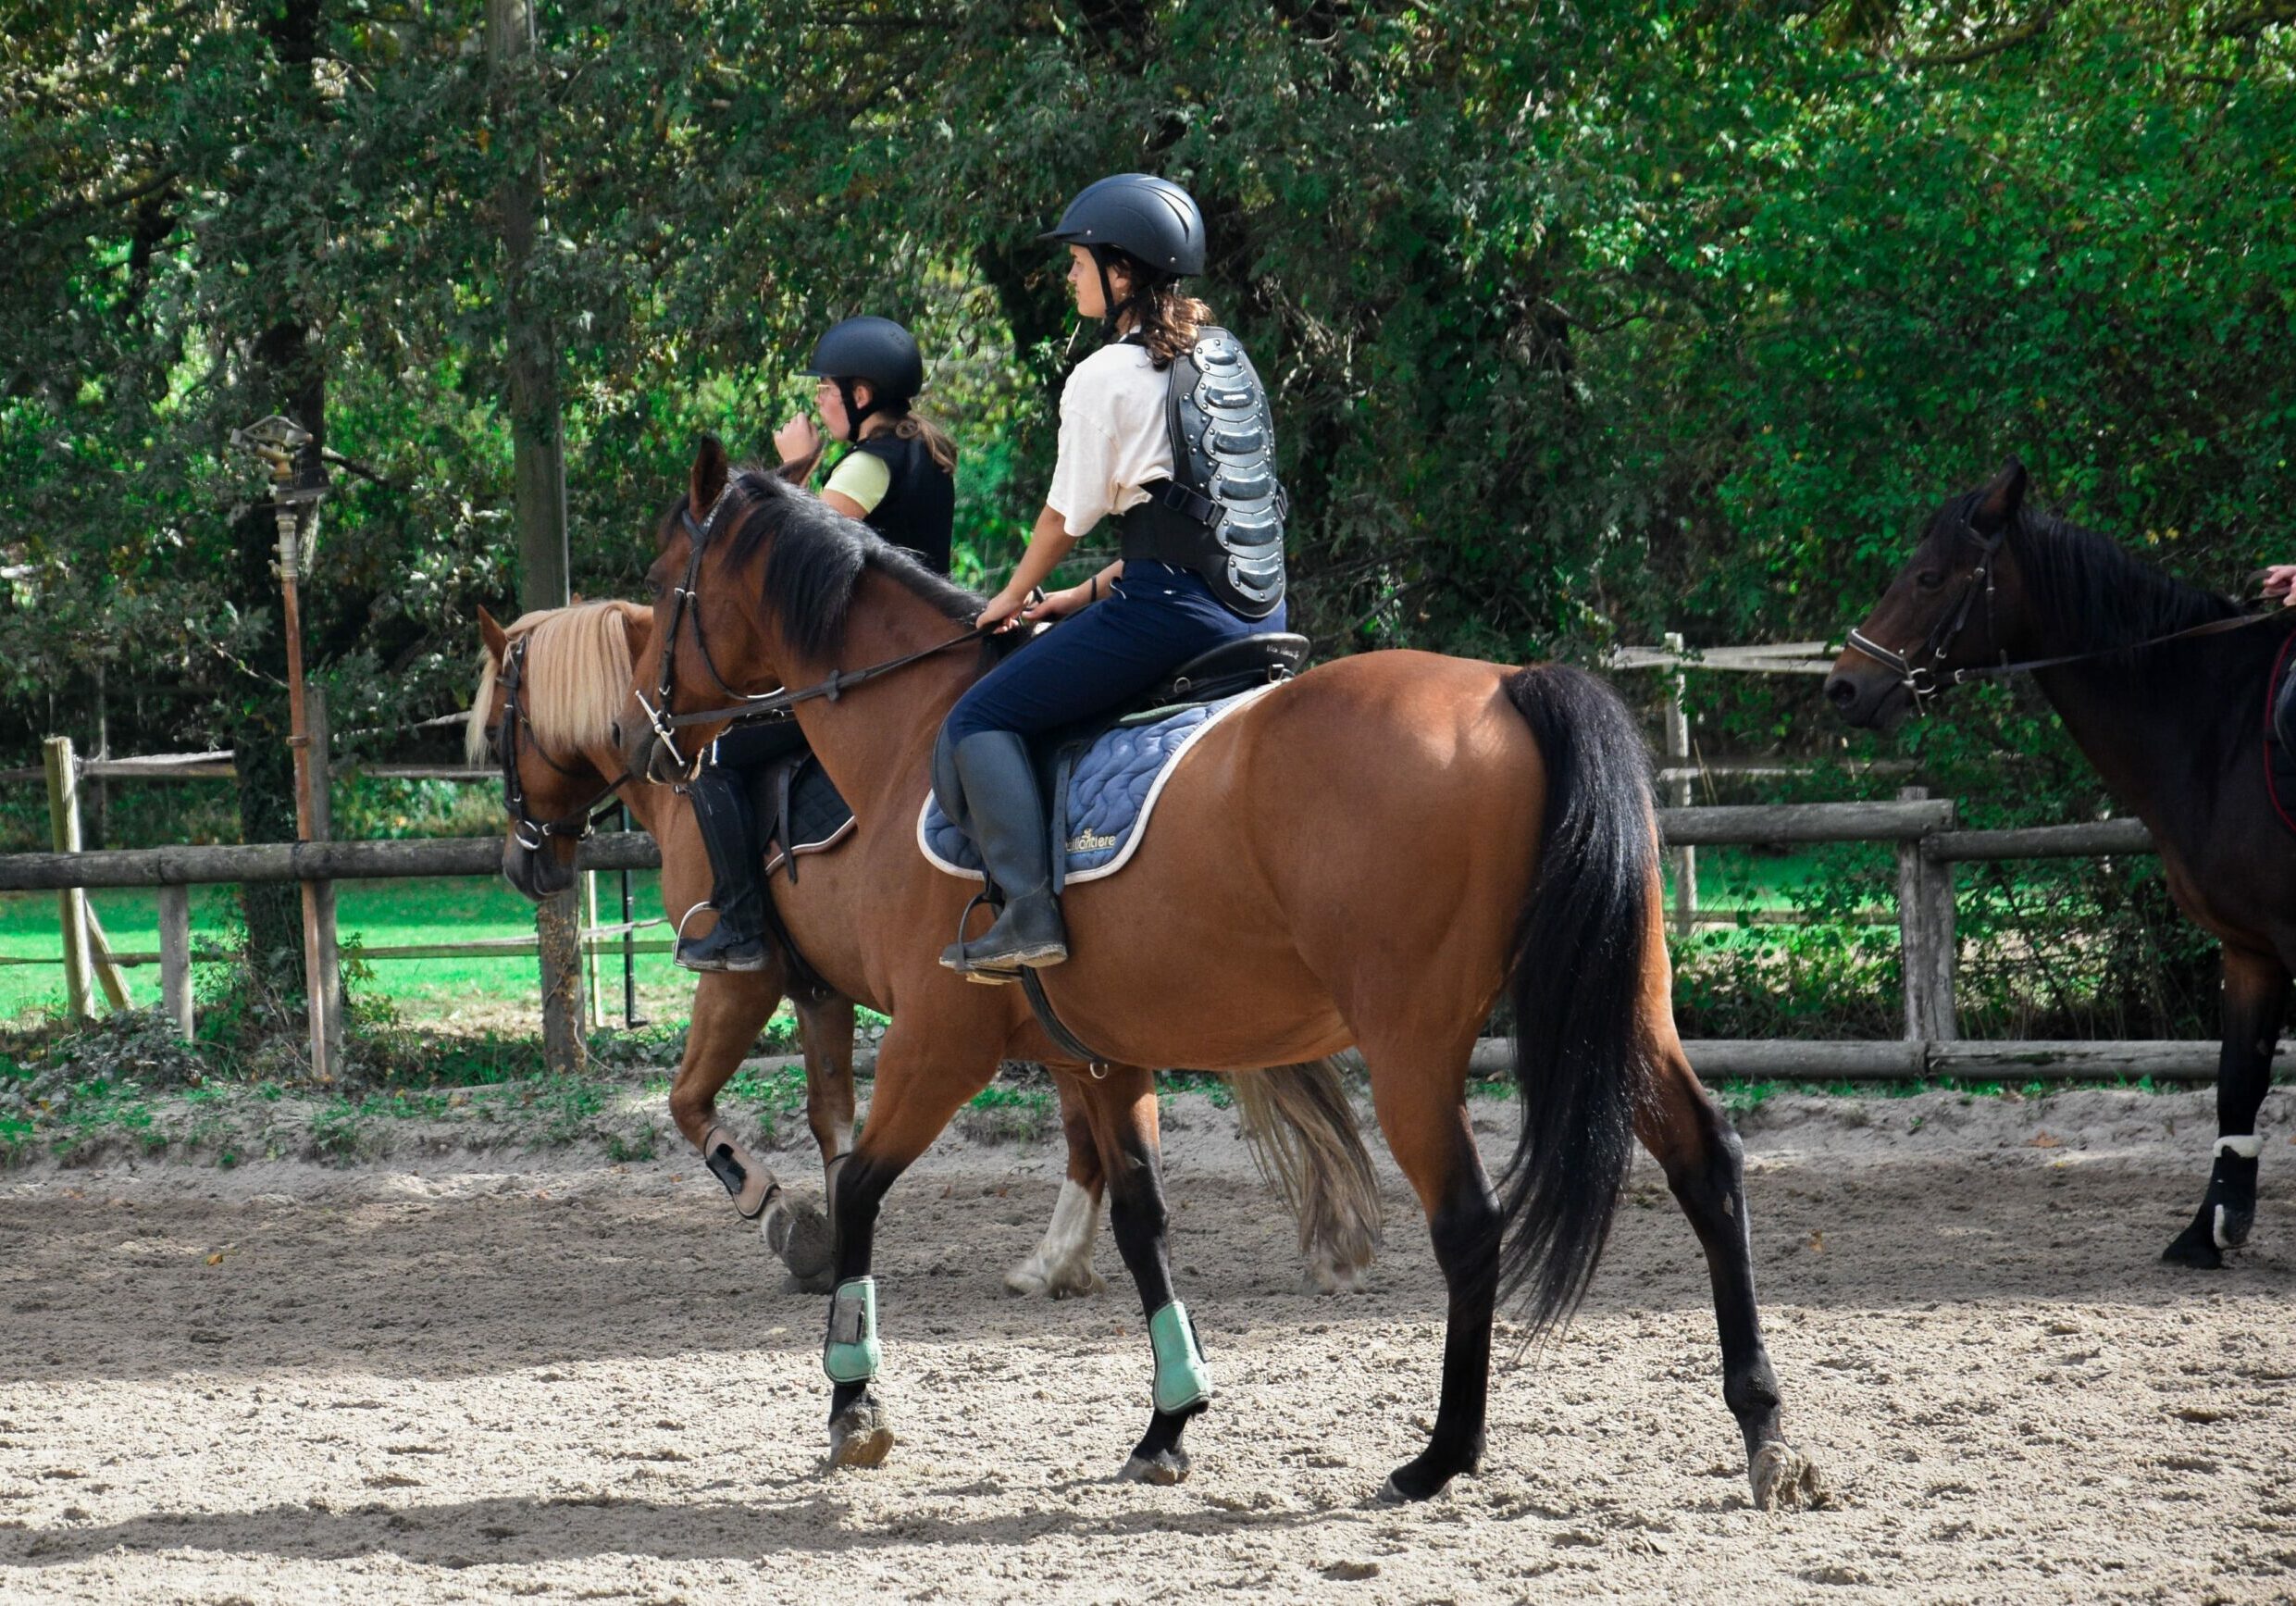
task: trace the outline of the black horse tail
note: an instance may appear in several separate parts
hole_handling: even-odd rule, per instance
[[[1537,873],[1517,925],[1510,973],[1520,1128],[1516,1149],[1499,1183],[1506,1235],[1500,1263],[1506,1290],[1527,1289],[1527,1313],[1533,1336],[1558,1328],[1575,1312],[1598,1262],[1631,1160],[1633,1113],[1648,1081],[1648,1045],[1639,1019],[1656,879],[1657,845],[1648,750],[1627,708],[1604,681],[1573,667],[1547,665],[1519,669],[1505,682],[1508,694],[1540,744],[1547,783]]]

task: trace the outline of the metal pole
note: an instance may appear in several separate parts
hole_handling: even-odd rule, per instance
[[[619,872],[623,951],[624,1028],[633,1030],[647,1023],[638,1015],[635,990],[635,936],[632,928],[633,906],[631,871],[627,866]],[[631,829],[631,815],[625,803],[620,809],[620,827],[625,833]]]
[[[293,456],[288,450],[267,452],[272,471],[289,684],[291,725],[290,745],[294,766],[298,840],[315,841],[312,766],[301,633],[299,590],[300,549],[298,511],[286,495],[293,482]],[[304,969],[312,1075],[319,1083],[332,1080],[334,1071],[333,1036],[328,1020],[326,968],[321,939],[318,901],[312,882],[302,883]]]
[[[1684,704],[1685,679],[1679,666],[1670,671],[1663,736],[1668,766],[1682,771],[1690,762],[1689,727]],[[1669,850],[1674,878],[1673,911],[1677,930],[1687,935],[1694,927],[1698,906],[1695,849],[1688,846]],[[1692,783],[1687,774],[1679,774],[1668,783],[1668,800],[1673,807],[1688,807],[1692,797]],[[1669,652],[1680,655],[1684,650],[1684,640],[1680,632],[1667,632],[1662,642]]]

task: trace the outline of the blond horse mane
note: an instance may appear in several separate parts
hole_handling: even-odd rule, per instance
[[[506,628],[508,638],[527,640],[520,701],[537,742],[548,753],[567,756],[596,741],[609,739],[609,728],[627,698],[633,672],[627,627],[630,621],[651,622],[651,611],[639,604],[606,600],[528,613]],[[482,649],[480,674],[465,729],[465,758],[475,767],[485,764],[491,728],[486,722],[499,677],[499,665]]]

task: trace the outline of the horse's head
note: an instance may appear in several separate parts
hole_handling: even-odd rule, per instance
[[[590,830],[591,811],[627,772],[610,776],[601,766],[614,713],[627,690],[632,662],[643,658],[649,627],[644,610],[627,604],[603,603],[531,613],[505,629],[482,607],[478,617],[486,654],[465,735],[465,753],[472,764],[492,763],[502,774],[509,823],[503,853],[503,877],[526,896],[539,902],[572,886],[577,845]]]
[[[723,722],[673,727],[674,716],[723,707],[781,684],[781,670],[756,605],[771,545],[770,520],[757,518],[766,499],[795,496],[781,481],[751,473],[737,477],[719,440],[704,435],[697,450],[686,495],[662,517],[655,531],[656,557],[647,576],[653,598],[649,651],[636,662],[630,701],[615,728],[623,758],[633,774],[657,780],[671,780],[689,770],[694,758],[723,728]]]
[[[2028,627],[2022,582],[2007,540],[2017,520],[2029,479],[2024,467],[2013,458],[1986,486],[1946,501],[1932,515],[1916,551],[1863,623],[1854,631],[1825,683],[1825,694],[1838,714],[1852,725],[1892,731],[1926,698],[1952,684],[1954,671],[1996,662],[2022,651]]]

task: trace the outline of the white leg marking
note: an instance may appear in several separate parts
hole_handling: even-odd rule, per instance
[[[1092,1267],[1093,1248],[1099,1226],[1099,1201],[1072,1179],[1064,1179],[1042,1242],[1031,1255],[1007,1274],[1004,1283],[1011,1292],[1024,1295],[1046,1294],[1055,1298],[1099,1291],[1105,1285]]]

